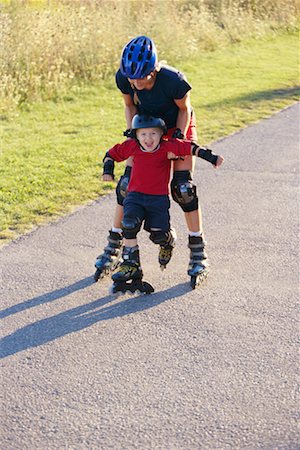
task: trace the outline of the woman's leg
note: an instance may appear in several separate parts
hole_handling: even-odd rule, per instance
[[[201,208],[199,204],[196,187],[193,182],[192,177],[195,157],[186,157],[185,160],[180,160],[174,161],[174,170],[173,179],[171,183],[171,190],[173,199],[180,205],[184,213],[189,235],[188,238],[188,246],[190,249],[190,258],[188,270],[188,274],[191,275],[197,272],[206,272],[208,264],[207,259],[207,255],[205,251],[205,243],[203,233],[202,217]]]
[[[94,280],[97,281],[102,277],[115,269],[119,263],[121,257],[123,241],[122,229],[123,209],[123,204],[126,194],[131,172],[131,166],[126,166],[125,172],[119,181],[116,189],[117,203],[114,216],[112,229],[109,231],[107,239],[108,243],[105,247],[103,253],[98,256],[95,263],[96,271],[94,276]]]

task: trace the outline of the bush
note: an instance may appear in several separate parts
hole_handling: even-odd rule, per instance
[[[145,0],[141,2],[134,0],[100,0],[24,1],[20,2],[12,1],[3,6],[0,16],[1,35],[0,74],[0,99],[3,110],[15,106],[20,106],[37,99],[54,99],[77,88],[81,82],[98,81],[114,74],[118,67],[120,54],[123,46],[128,40],[136,35],[145,34],[153,38],[157,46],[160,59],[167,59],[169,64],[175,64],[202,50],[212,50],[251,37],[260,37],[270,32],[284,29],[296,29],[299,12],[299,0]]]

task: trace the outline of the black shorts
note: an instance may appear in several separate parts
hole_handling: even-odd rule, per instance
[[[170,204],[170,200],[168,195],[153,195],[136,192],[128,192],[128,193],[124,201],[124,217],[138,217],[142,221],[144,221],[144,227],[147,232],[154,228],[160,229],[163,231],[169,231],[170,227],[170,216],[169,212]]]

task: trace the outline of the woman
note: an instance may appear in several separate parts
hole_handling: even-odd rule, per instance
[[[116,74],[116,83],[123,96],[125,108],[125,116],[128,129],[124,134],[130,138],[130,128],[132,120],[135,114],[143,114],[162,118],[166,124],[169,138],[187,139],[197,143],[195,116],[190,103],[190,94],[191,86],[182,73],[171,67],[158,64],[157,52],[153,41],[145,36],[138,36],[126,44],[122,53],[120,67]],[[183,159],[175,159],[173,169],[174,173],[171,185],[171,191],[174,201],[178,203],[184,212],[186,223],[189,231],[188,244],[190,251],[190,260],[188,270],[190,276],[206,275],[208,271],[208,266],[203,233],[201,211],[199,207],[196,188],[192,180],[192,173],[194,166],[194,156],[188,156]],[[126,169],[117,186],[117,205],[112,229],[109,231],[108,242],[103,254],[98,257],[95,266],[97,270],[95,274],[95,281],[105,274],[115,269],[121,255],[122,235],[123,202],[126,195],[126,191],[130,176],[131,167],[133,163],[132,159],[128,159]]]

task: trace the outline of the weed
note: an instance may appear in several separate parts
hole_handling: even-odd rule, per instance
[[[81,83],[96,82],[112,77],[119,64],[119,58],[123,45],[132,37],[139,34],[148,34],[154,39],[158,48],[160,58],[175,66],[188,58],[196,56],[201,51],[211,51],[253,37],[258,38],[284,29],[293,30],[297,29],[300,0],[145,0],[141,2],[137,0],[79,0],[23,0],[2,2],[2,11],[0,15],[0,102],[1,106],[0,113],[16,107],[23,107],[30,102],[40,99],[56,99],[72,96],[72,90],[77,89]]]

